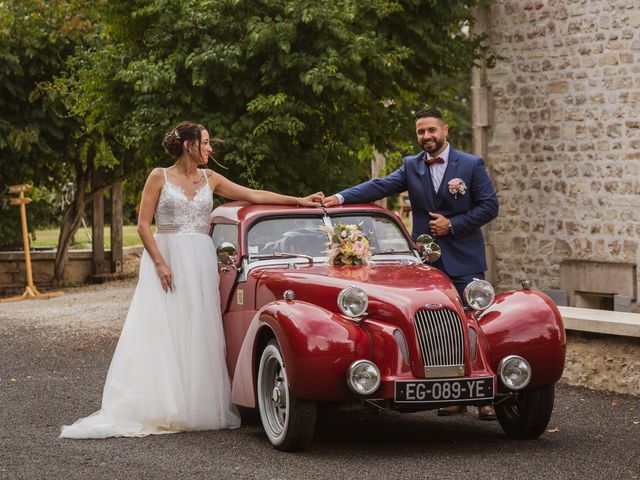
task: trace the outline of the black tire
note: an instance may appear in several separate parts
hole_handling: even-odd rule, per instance
[[[555,385],[548,385],[525,390],[519,393],[516,402],[504,405],[497,405],[495,407],[497,418],[503,431],[510,437],[520,439],[534,439],[539,437],[545,430],[548,424],[553,410]]]
[[[274,338],[267,345],[261,355],[257,379],[257,391],[259,412],[263,427],[267,436],[275,448],[282,451],[299,451],[307,447],[313,438],[316,421],[316,402],[298,400],[291,393],[284,363],[278,343]]]

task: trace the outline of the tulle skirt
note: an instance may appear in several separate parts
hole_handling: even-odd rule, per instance
[[[142,255],[138,283],[106,378],[100,410],[67,426],[62,427],[61,438],[102,438],[114,436],[132,437],[185,431],[236,428],[240,426],[240,417],[230,401],[230,385],[227,373],[218,288],[218,276],[215,249],[209,235],[196,234],[156,234],[156,242],[164,259],[171,268],[175,287],[173,292],[164,292],[152,261],[146,251]]]

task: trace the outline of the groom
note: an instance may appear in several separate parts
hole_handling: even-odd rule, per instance
[[[496,218],[498,211],[498,202],[496,193],[481,158],[452,148],[447,141],[448,128],[439,109],[420,110],[415,114],[417,139],[423,150],[416,155],[405,157],[402,166],[388,176],[368,181],[327,198],[323,203],[326,208],[344,203],[367,203],[408,190],[412,210],[413,230],[412,234],[415,240],[420,234],[430,234],[441,248],[442,256],[434,265],[445,272],[451,279],[462,298],[464,288],[475,278],[483,279],[487,268],[484,242],[481,226]],[[495,418],[491,407],[482,407],[479,418]],[[441,416],[460,412],[455,407],[440,411]]]
[[[341,204],[366,203],[408,190],[412,210],[413,236],[414,240],[421,234],[430,234],[442,249],[442,258],[433,265],[444,271],[452,280],[461,296],[464,289],[474,278],[483,278],[487,268],[483,235],[480,227],[495,218],[498,213],[498,202],[496,194],[481,158],[452,148],[447,141],[448,127],[444,122],[440,111],[436,109],[420,110],[415,115],[417,139],[423,150],[419,154],[405,157],[402,166],[386,177],[371,180],[326,198],[324,202],[325,208]]]

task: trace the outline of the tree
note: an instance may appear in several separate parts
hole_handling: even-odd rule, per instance
[[[458,85],[443,86],[442,76],[456,80],[469,71],[480,41],[467,39],[462,27],[471,21],[469,9],[476,1],[296,0],[113,0],[104,5],[103,16],[110,42],[81,59],[85,66],[77,70],[73,89],[76,100],[75,111],[93,128],[111,133],[141,161],[156,163],[164,157],[159,146],[163,133],[184,118],[202,121],[214,135],[225,139],[220,148],[231,177],[252,185],[300,194],[321,188],[332,192],[368,175],[368,163],[362,162],[363,153],[375,148],[382,152],[395,151],[406,139],[412,125],[411,110],[421,103],[452,99],[459,91]]]
[[[54,83],[56,78],[67,78],[72,69],[69,60],[75,53],[77,59],[101,41],[101,32],[98,11],[99,3],[91,3],[81,0],[22,0],[18,2],[0,2],[0,59],[5,67],[0,74],[0,106],[3,113],[0,119],[0,170],[2,174],[2,186],[13,183],[32,183],[38,186],[40,192],[56,192],[71,181],[75,194],[62,213],[60,235],[54,265],[54,286],[62,281],[71,242],[82,221],[86,204],[105,190],[115,180],[114,173],[107,174],[102,185],[91,185],[90,179],[97,168],[111,168],[119,164],[114,154],[118,145],[106,132],[98,130],[87,131],[83,118],[71,115],[70,106],[73,99],[64,89]],[[44,213],[51,222],[51,216],[57,216],[57,206],[52,205],[50,194],[48,199],[30,209],[30,214]],[[13,235],[20,232],[14,222],[3,222],[0,232],[0,242],[13,243]]]
[[[49,94],[45,84],[65,68],[65,59],[74,52],[75,46],[88,26],[83,23],[82,17],[74,13],[70,5],[60,1],[46,2],[42,0],[22,0],[18,2],[0,1],[0,62],[3,66],[0,72],[0,196],[6,195],[6,187],[11,184],[31,183],[41,187],[35,193],[35,199],[47,196],[45,191],[57,189],[68,174],[66,166],[67,153],[74,141],[70,133],[78,130],[78,122],[65,114],[62,104]],[[19,216],[3,212],[3,221],[0,225],[0,246],[16,244],[20,237]],[[50,216],[55,214],[50,201],[32,203],[29,209],[31,219],[35,217],[36,223],[50,221]]]
[[[128,178],[137,178],[152,165],[170,161],[159,148],[163,133],[184,118],[200,121],[225,141],[218,146],[232,180],[298,195],[321,189],[331,192],[368,177],[368,157],[373,149],[388,153],[413,148],[411,110],[422,103],[452,104],[459,92],[459,84],[475,58],[480,39],[468,40],[462,27],[471,21],[469,9],[477,0],[367,0],[109,0],[23,0],[15,2],[0,1],[0,58],[7,67],[0,75],[0,164],[3,173],[2,182],[29,181],[54,189],[71,178],[75,184],[76,198],[64,211],[55,269],[55,281],[61,281],[71,240],[79,226],[87,202],[104,191],[115,178],[115,166],[122,166]],[[100,167],[108,172],[104,184],[89,186],[93,172]]]

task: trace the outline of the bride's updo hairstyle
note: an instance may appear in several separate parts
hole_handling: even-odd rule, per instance
[[[206,130],[204,126],[188,121],[183,121],[169,132],[165,134],[162,145],[171,157],[176,158],[182,154],[184,149],[183,147],[185,140],[199,146],[201,139],[201,131]]]

